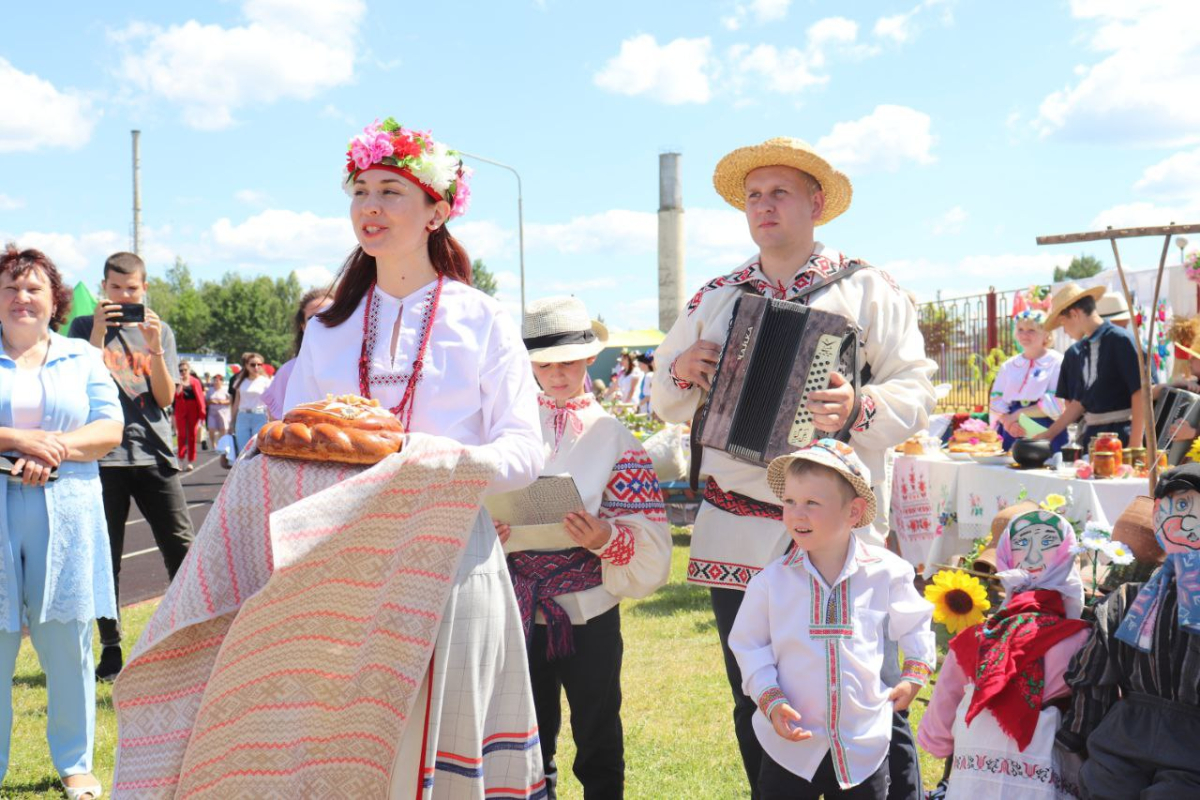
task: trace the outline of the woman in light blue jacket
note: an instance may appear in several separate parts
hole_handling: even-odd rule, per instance
[[[0,485],[0,693],[0,782],[7,769],[12,725],[11,686],[24,623],[46,675],[48,699],[47,736],[52,758],[70,800],[96,800],[103,790],[92,773],[95,718],[95,690],[91,627],[96,616],[115,618],[117,612],[97,460],[122,441],[123,415],[115,384],[98,350],[85,341],[65,338],[50,330],[61,325],[69,308],[70,293],[52,262],[38,250],[19,251],[10,243],[0,256],[0,449],[11,461],[6,488]]]

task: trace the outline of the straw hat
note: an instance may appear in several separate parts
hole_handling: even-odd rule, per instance
[[[600,322],[591,320],[582,301],[574,297],[553,297],[533,301],[527,306],[522,329],[522,337],[528,350],[531,361],[542,363],[561,362],[585,359],[596,355],[606,347],[608,339],[608,329]]]
[[[1131,319],[1127,302],[1121,293],[1107,290],[1097,302],[1097,311],[1103,319],[1113,322],[1126,321]]]
[[[757,168],[769,166],[788,166],[803,171],[816,179],[825,195],[825,206],[820,217],[814,224],[820,225],[830,221],[848,209],[852,199],[852,185],[847,176],[834,168],[805,141],[787,137],[776,137],[757,145],[737,149],[723,157],[716,167],[713,178],[714,188],[728,203],[740,210],[745,210],[745,180],[748,173]]]
[[[848,444],[831,439],[821,439],[798,451],[773,459],[768,467],[767,481],[773,493],[782,501],[788,467],[795,460],[808,460],[839,472],[854,488],[857,495],[867,501],[867,507],[857,526],[862,527],[872,524],[877,512],[875,495],[870,486],[870,472]]]
[[[1074,282],[1067,284],[1054,293],[1051,308],[1044,325],[1046,331],[1053,331],[1060,323],[1060,315],[1067,308],[1084,297],[1092,297],[1098,301],[1106,290],[1104,286],[1096,286],[1085,289]]]

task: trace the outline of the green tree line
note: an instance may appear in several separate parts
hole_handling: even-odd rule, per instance
[[[292,321],[305,290],[293,272],[285,278],[271,278],[266,276],[246,277],[230,272],[217,281],[195,281],[185,260],[178,257],[163,277],[150,276],[147,303],[174,329],[178,351],[221,354],[232,363],[237,363],[242,353],[252,351],[261,353],[267,362],[278,365],[292,357]],[[495,279],[480,259],[473,263],[474,285],[494,297],[496,289]]]

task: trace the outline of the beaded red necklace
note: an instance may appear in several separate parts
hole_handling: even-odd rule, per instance
[[[407,378],[401,377],[395,381],[406,380],[407,384],[400,403],[389,410],[400,420],[406,431],[411,429],[411,422],[416,388],[422,377],[424,360],[431,336],[432,328],[440,302],[440,298],[444,282],[444,276],[439,276],[427,299],[427,309],[420,338],[420,345],[410,373]],[[358,367],[360,395],[371,400],[370,343],[375,340],[372,313],[376,285],[373,281],[368,291],[363,318],[363,338]]]

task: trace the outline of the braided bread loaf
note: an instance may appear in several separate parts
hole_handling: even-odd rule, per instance
[[[268,455],[306,460],[371,465],[400,450],[403,443],[404,428],[392,413],[380,406],[377,400],[370,400],[354,395],[327,396],[325,400],[302,404],[287,412],[282,420],[270,422],[259,431],[257,441],[259,450]]]

